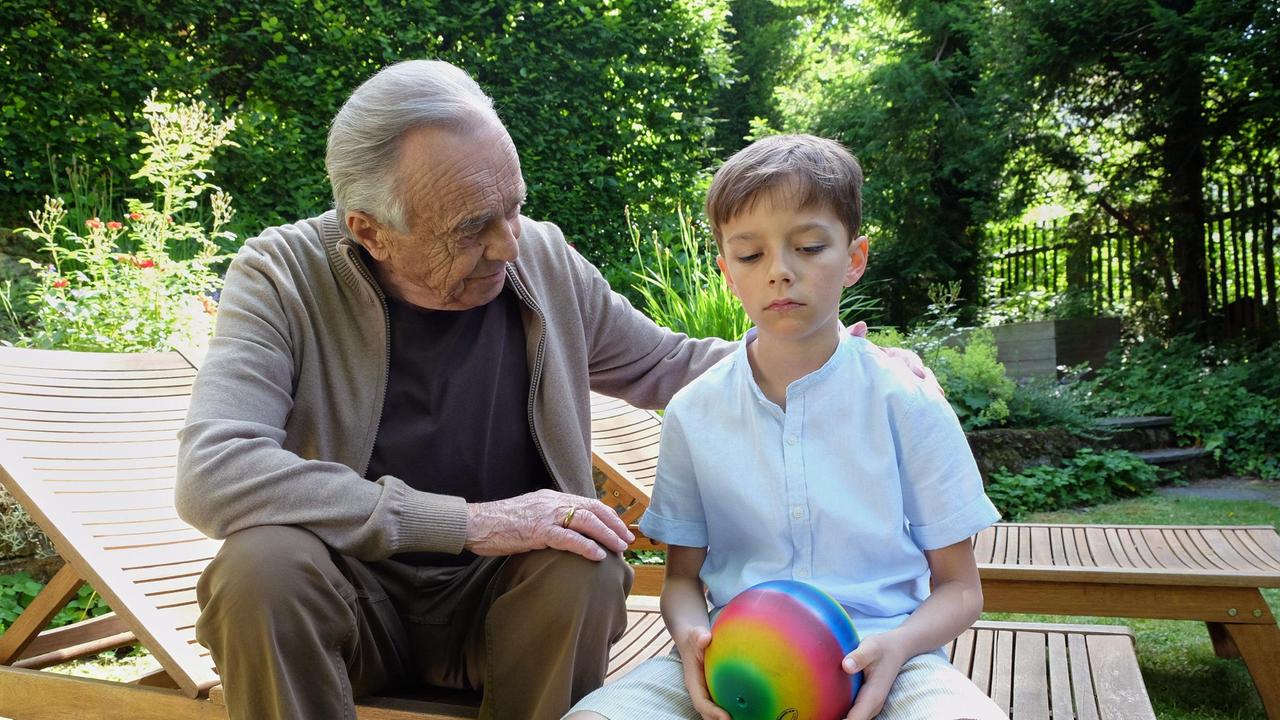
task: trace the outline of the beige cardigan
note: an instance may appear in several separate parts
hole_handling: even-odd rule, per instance
[[[389,334],[385,300],[352,241],[343,236],[333,211],[299,223],[273,228],[247,241],[229,268],[221,297],[216,332],[196,381],[185,427],[180,431],[176,503],[180,517],[214,538],[248,527],[275,524],[303,526],[343,554],[371,561],[406,551],[460,552],[465,538],[466,512],[462,498],[416,491],[395,476],[364,480],[381,417],[389,363]],[[529,420],[535,441],[557,486],[567,492],[594,497],[590,468],[589,387],[644,407],[662,407],[678,389],[733,348],[718,340],[693,340],[655,325],[610,288],[597,270],[567,245],[558,227],[521,218],[520,257],[507,267],[508,281],[521,299],[530,374]]]

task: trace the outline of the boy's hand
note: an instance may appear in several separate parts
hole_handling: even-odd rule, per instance
[[[685,683],[695,709],[703,720],[731,720],[729,714],[712,701],[706,684],[704,667],[705,651],[711,640],[711,633],[708,627],[694,627],[682,634],[677,643],[683,667]]]
[[[857,649],[847,655],[842,662],[842,670],[851,675],[861,670],[863,674],[863,683],[854,704],[846,716],[846,720],[870,720],[878,715],[899,672],[906,660],[897,649],[898,644],[891,641],[886,642],[885,635],[869,637],[862,642]]]
[[[920,357],[912,351],[902,348],[888,347],[890,348],[879,348],[886,354],[906,364],[909,370],[941,395],[945,396],[945,392],[932,371],[924,365]],[[868,325],[863,321],[859,321],[847,328],[848,333],[856,337],[865,338],[868,331]]]

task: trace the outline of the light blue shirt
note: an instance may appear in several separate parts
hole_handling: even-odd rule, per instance
[[[743,590],[766,580],[793,579],[815,584],[846,608],[862,636],[897,628],[928,596],[929,569],[923,551],[941,548],[966,539],[1000,518],[989,499],[957,417],[941,394],[924,387],[907,369],[865,340],[844,335],[833,355],[821,368],[787,386],[785,411],[765,397],[754,380],[746,352],[752,329],[737,350],[679,392],[669,404],[664,420],[652,503],[639,524],[645,535],[667,543],[709,549],[701,573],[712,606],[718,609]]]

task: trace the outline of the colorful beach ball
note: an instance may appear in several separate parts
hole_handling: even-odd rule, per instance
[[[863,674],[848,675],[841,667],[842,658],[858,646],[858,635],[847,613],[832,597],[812,586],[798,581],[780,580],[757,584],[732,599],[719,614],[712,628],[712,640],[705,654],[705,672],[712,699],[736,720],[837,720],[845,717],[861,684]]]

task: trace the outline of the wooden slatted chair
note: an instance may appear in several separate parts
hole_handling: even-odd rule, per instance
[[[195,642],[195,580],[220,546],[177,518],[173,505],[177,429],[182,425],[196,368],[179,353],[96,354],[0,348],[0,481],[43,528],[66,564],[0,639],[0,717],[31,720],[77,717],[129,720],[225,719],[217,672],[207,652]],[[1136,663],[1130,633],[1112,628],[985,623],[976,626],[947,648],[954,662],[1018,720],[1037,718],[1154,718]],[[139,641],[155,656],[162,669],[130,684],[59,675],[45,667]],[[647,658],[671,648],[654,598],[635,595],[629,601],[629,629],[610,652],[609,682]],[[358,717],[367,720],[445,720],[475,717],[475,707],[440,694],[415,698],[365,698],[358,707]],[[108,601],[115,613],[54,630],[43,629],[86,580]]]
[[[1280,720],[1280,629],[1260,589],[1280,587],[1280,535],[1271,526],[1151,526],[1015,524],[999,523],[975,537],[975,554],[983,584],[986,609],[993,612],[1024,612],[1088,616],[1178,619],[1205,622],[1218,655],[1242,658],[1271,720]],[[634,526],[647,507],[654,480],[661,420],[656,413],[634,407],[618,399],[593,394],[593,451],[601,497],[618,509],[637,535],[636,549],[660,548]],[[640,592],[659,594],[663,569],[651,566],[637,568],[636,586]]]

